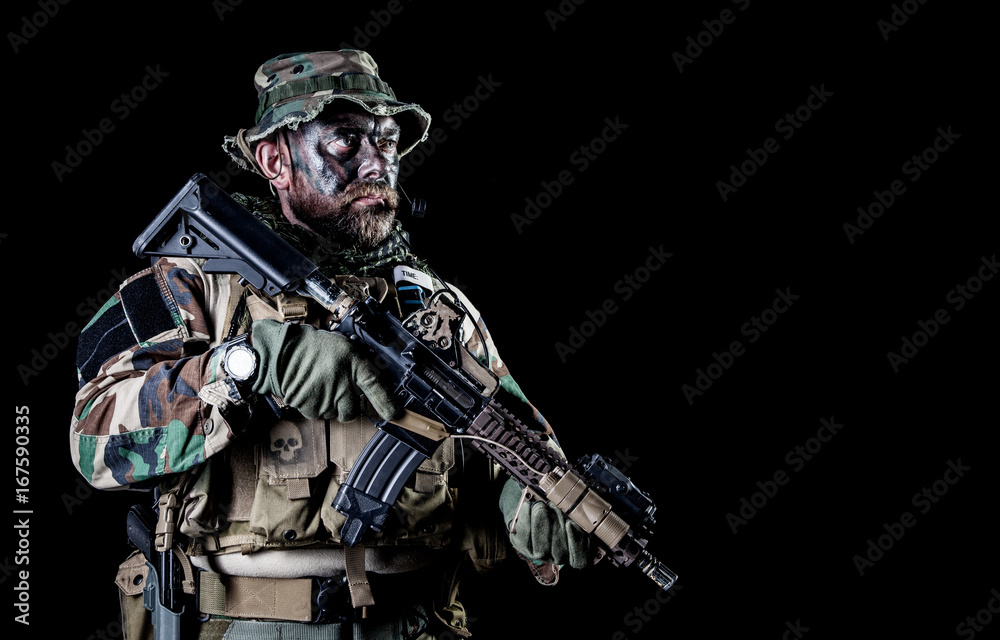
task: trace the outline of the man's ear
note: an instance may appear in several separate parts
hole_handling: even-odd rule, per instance
[[[290,180],[290,172],[288,151],[286,146],[280,142],[283,138],[277,135],[272,138],[261,140],[257,145],[254,152],[256,161],[264,175],[268,178],[275,189],[284,191],[288,189]]]

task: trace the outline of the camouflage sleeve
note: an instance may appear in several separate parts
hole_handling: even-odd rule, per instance
[[[73,461],[85,479],[97,488],[143,487],[162,475],[188,470],[227,446],[235,434],[228,420],[244,402],[222,370],[218,345],[229,323],[221,318],[227,313],[232,286],[231,279],[204,274],[193,261],[165,258],[127,280],[79,335],[77,362],[79,384],[71,427],[70,442]]]
[[[464,293],[459,290],[452,288],[464,307],[468,310],[469,314],[463,327],[463,338],[466,346],[484,365],[488,360],[490,368],[497,377],[502,388],[510,394],[528,406],[541,431],[554,438],[555,436],[550,426],[541,413],[528,399],[510,373],[505,363],[500,357],[497,348],[482,316]]]

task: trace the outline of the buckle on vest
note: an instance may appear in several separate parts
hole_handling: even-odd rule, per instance
[[[308,302],[304,297],[292,294],[281,293],[274,298],[279,310],[285,321],[303,319],[307,316],[308,310]]]
[[[312,614],[313,618],[309,624],[354,623],[357,619],[356,612],[351,603],[346,574],[326,578],[313,578],[312,594],[313,598],[312,607]]]
[[[162,553],[171,551],[173,544],[176,530],[179,502],[175,493],[165,493],[160,496],[158,501],[159,515],[155,530],[155,550]]]

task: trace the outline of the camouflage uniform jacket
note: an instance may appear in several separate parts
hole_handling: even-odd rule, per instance
[[[205,273],[197,260],[163,258],[127,280],[81,333],[78,352],[79,385],[70,436],[73,462],[89,483],[101,489],[160,487],[162,492],[177,494],[181,508],[177,519],[179,531],[193,541],[192,554],[250,553],[258,550],[337,546],[343,517],[330,506],[361,447],[375,431],[371,421],[364,417],[346,424],[320,420],[279,419],[264,402],[244,400],[220,364],[227,334],[245,332],[254,318],[281,317],[271,300],[249,294],[235,276]],[[441,548],[454,542],[455,493],[449,486],[449,472],[456,460],[449,439],[422,466],[396,503],[399,521],[381,533],[376,544]],[[479,332],[466,317],[463,341],[477,357],[491,356],[491,366],[504,388],[523,398],[499,358],[482,321]],[[371,293],[393,305],[393,285],[370,275],[363,278]],[[407,250],[376,261],[384,267],[402,259],[415,264]],[[319,327],[323,319],[311,306],[306,321]],[[472,318],[479,313],[464,299]]]

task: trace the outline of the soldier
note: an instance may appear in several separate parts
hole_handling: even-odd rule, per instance
[[[400,413],[397,399],[385,388],[374,365],[342,335],[327,331],[329,313],[308,299],[290,295],[267,296],[233,275],[205,273],[198,259],[164,258],[128,279],[80,335],[78,349],[79,388],[71,428],[72,457],[79,471],[94,487],[153,489],[158,513],[157,531],[183,570],[183,592],[198,597],[184,624],[201,638],[431,638],[468,636],[465,611],[456,598],[462,564],[485,568],[503,558],[506,541],[495,533],[514,518],[521,492],[511,480],[500,491],[493,467],[481,459],[483,483],[463,476],[464,485],[481,491],[458,499],[452,482],[462,469],[456,467],[456,446],[449,438],[421,465],[394,505],[398,517],[355,548],[340,544],[341,515],[330,504],[374,429],[373,419],[392,419]],[[446,287],[411,249],[397,216],[399,159],[426,137],[431,118],[419,105],[398,101],[367,52],[349,50],[277,56],[262,65],[254,77],[259,103],[255,125],[225,139],[223,148],[242,165],[265,177],[277,199],[233,195],[340,284],[372,296],[402,317],[412,299],[397,284],[402,266],[409,285],[436,291]],[[510,540],[542,583],[554,583],[559,565],[584,566],[590,539],[556,509],[537,502],[518,515],[519,526]],[[136,552],[118,568],[125,633],[129,640],[154,637],[141,596],[147,574],[145,557]],[[503,365],[480,316],[460,292],[453,292],[468,311],[463,334],[468,350],[489,363],[504,389],[527,402]],[[538,431],[552,434],[537,411]]]

